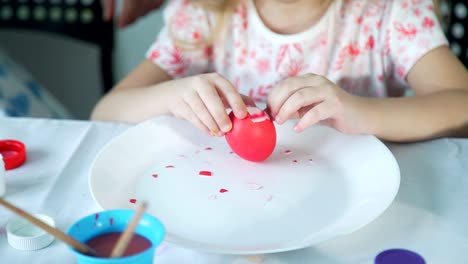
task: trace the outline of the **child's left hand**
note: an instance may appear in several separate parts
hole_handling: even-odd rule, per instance
[[[361,115],[362,108],[359,98],[346,92],[323,76],[312,74],[307,74],[302,76],[294,77],[283,80],[274,86],[267,99],[267,107],[271,115],[279,125],[290,119],[299,117],[300,119],[294,127],[295,132],[300,132],[318,122],[325,123],[344,133],[350,134],[361,133],[366,133],[366,128]]]

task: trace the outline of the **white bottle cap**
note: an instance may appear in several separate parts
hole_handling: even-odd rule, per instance
[[[52,243],[54,239],[54,237],[42,229],[36,226],[25,219],[20,217],[15,217],[7,223],[6,229],[7,233],[7,238],[8,242],[13,248],[21,250],[37,250],[46,247]],[[50,217],[46,215],[38,214],[33,215],[53,227],[55,226],[54,220]]]

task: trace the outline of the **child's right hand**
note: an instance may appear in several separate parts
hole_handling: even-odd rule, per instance
[[[252,99],[242,95],[236,89],[227,79],[216,73],[209,73],[170,81],[159,84],[164,87],[160,87],[167,110],[176,117],[188,120],[197,127],[211,135],[222,136],[231,130],[232,125],[225,108],[231,108],[237,118],[241,119],[247,117],[247,110],[246,105],[255,105]]]

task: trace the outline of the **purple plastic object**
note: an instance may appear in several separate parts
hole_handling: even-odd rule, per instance
[[[425,260],[418,254],[412,251],[411,251],[404,249],[390,249],[382,252],[377,255],[375,259],[375,264],[426,264]]]

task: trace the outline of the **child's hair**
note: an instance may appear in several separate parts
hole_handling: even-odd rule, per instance
[[[211,44],[220,32],[223,26],[226,19],[235,9],[238,5],[241,0],[192,0],[193,4],[203,9],[208,10],[214,13],[217,18],[216,21],[217,21],[213,28],[210,35],[201,39],[195,43],[191,42],[190,43],[181,39],[176,37],[171,29],[168,30],[173,40],[178,47],[184,49],[197,49]],[[446,5],[450,10],[450,0],[433,0],[434,11],[443,27],[445,28],[448,26],[450,19],[450,14],[442,14],[441,9],[441,5]]]
[[[213,42],[215,37],[217,37],[221,30],[227,17],[231,14],[238,5],[241,0],[192,0],[193,5],[212,12],[216,15],[216,25],[212,26],[212,30],[210,35],[200,39],[196,43],[190,42],[190,43],[175,36],[173,31],[169,28],[169,33],[171,37],[175,43],[179,48],[186,49],[195,49],[209,45]]]

